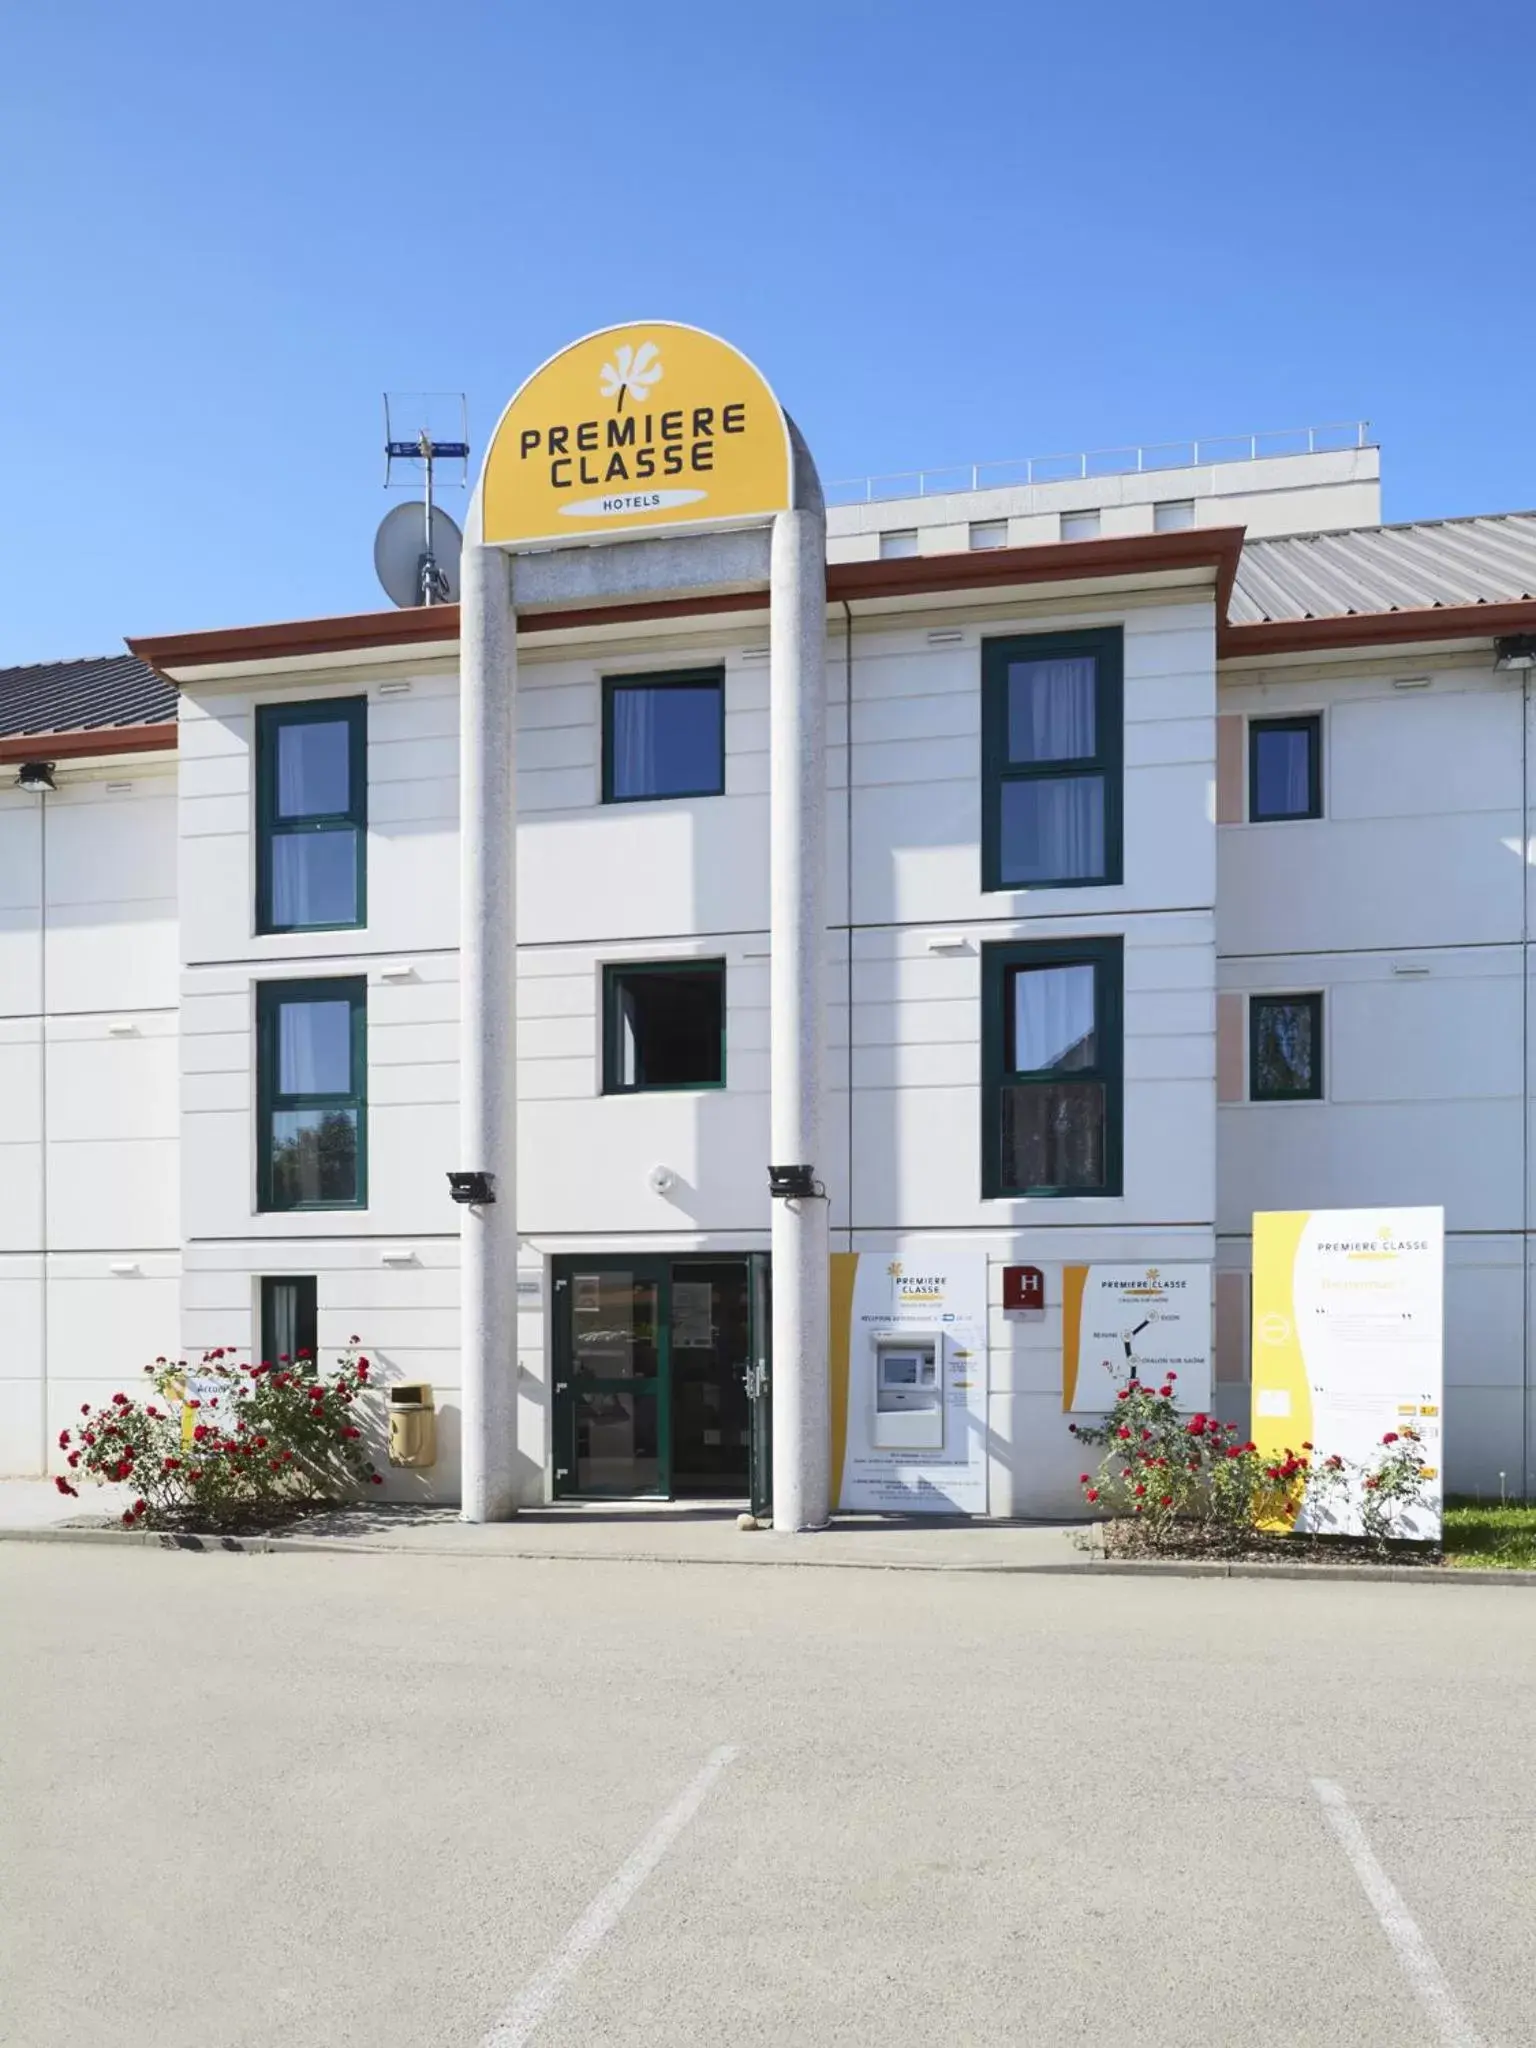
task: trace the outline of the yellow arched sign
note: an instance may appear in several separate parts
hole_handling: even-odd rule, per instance
[[[786,418],[765,379],[745,357],[719,338],[680,323],[652,322],[606,329],[568,346],[531,375],[506,408],[488,449],[482,479],[482,530],[485,543],[515,546],[616,538],[709,524],[742,524],[769,517],[792,503],[792,455]]]

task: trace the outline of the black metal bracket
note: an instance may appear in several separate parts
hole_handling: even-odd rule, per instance
[[[771,1199],[813,1198],[818,1191],[813,1166],[809,1164],[769,1165],[768,1172]]]
[[[447,1176],[453,1201],[461,1205],[492,1205],[496,1201],[494,1175],[483,1171],[456,1172],[450,1171]]]

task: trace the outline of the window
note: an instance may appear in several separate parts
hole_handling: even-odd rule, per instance
[[[919,552],[917,529],[883,531],[879,536],[879,558],[884,559],[893,559],[915,557]]]
[[[317,1281],[314,1276],[266,1277],[261,1280],[260,1361],[272,1364],[299,1361],[312,1366],[317,1357]]]
[[[1314,716],[1249,721],[1249,817],[1254,823],[1318,818],[1322,815],[1321,788],[1321,718]]]
[[[969,545],[971,550],[984,550],[1006,547],[1008,540],[1008,527],[1006,519],[971,522],[969,529]]]
[[[984,1197],[1118,1195],[1121,1188],[1122,1052],[1122,940],[987,945],[983,949],[983,1079],[982,1190]]]
[[[612,803],[722,794],[725,786],[723,670],[714,669],[609,679],[604,682],[603,802]]]
[[[724,1085],[725,962],[716,960],[605,967],[604,1093],[626,1093],[671,1089],[716,1088]]]
[[[316,1208],[360,1208],[366,1206],[366,981],[359,979],[266,982],[258,985],[258,1207],[264,1211]]]
[[[1250,1099],[1256,1101],[1318,1100],[1323,1092],[1322,994],[1318,993],[1284,995],[1254,995],[1250,1002]]]
[[[353,700],[258,706],[256,727],[258,848],[257,929],[263,933],[358,927],[366,922],[366,792],[367,700]]]
[[[1121,747],[1122,635],[1115,629],[983,643],[983,888],[990,890],[1117,883],[1121,880]]]
[[[1060,516],[1060,538],[1063,542],[1098,538],[1100,533],[1101,517],[1099,510],[1091,509],[1077,512],[1063,512]]]
[[[1193,500],[1161,501],[1154,505],[1154,532],[1166,532],[1192,529],[1195,524],[1195,506]]]

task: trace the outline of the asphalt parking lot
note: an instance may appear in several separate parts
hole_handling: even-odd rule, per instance
[[[1528,1763],[1536,1721],[1536,1594],[1520,1589],[1033,1577],[389,1556],[227,1556],[12,1543],[1,1546],[5,1994],[0,2041],[36,2048],[577,2048],[577,2044],[837,2044],[1280,2043],[1286,2048],[1509,2048],[1536,2038],[1536,1837]]]

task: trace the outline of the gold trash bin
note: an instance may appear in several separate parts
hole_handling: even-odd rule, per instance
[[[392,1465],[413,1468],[430,1468],[436,1461],[436,1418],[432,1385],[425,1383],[401,1383],[388,1388],[389,1461]]]

